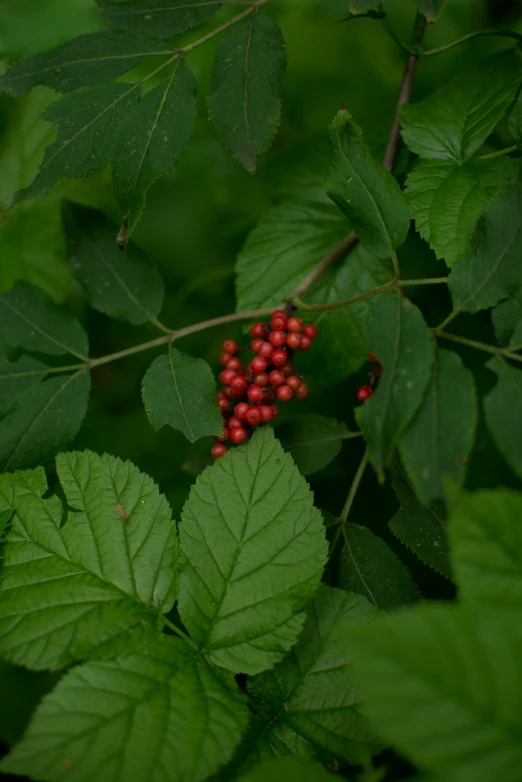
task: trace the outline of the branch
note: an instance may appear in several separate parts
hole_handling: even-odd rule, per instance
[[[512,349],[495,346],[445,332],[438,328],[432,330],[432,332],[436,337],[448,340],[489,353],[493,355],[510,359],[515,361],[522,362],[522,356],[518,354]]]
[[[450,50],[455,47],[474,38],[488,36],[499,36],[512,38],[522,44],[522,35],[510,30],[505,30],[485,29],[487,30],[478,31],[468,34],[447,45],[429,50],[421,51],[419,52],[419,56],[423,57],[435,55]]]
[[[291,301],[294,307],[305,312],[318,312],[343,308],[380,294],[384,292],[398,288],[424,285],[441,284],[445,284],[449,281],[447,277],[439,278],[426,278],[406,280],[401,280],[396,278],[378,287],[360,294],[341,301],[324,304],[308,304],[300,299],[295,297]]]

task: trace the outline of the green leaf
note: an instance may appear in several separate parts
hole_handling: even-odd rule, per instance
[[[493,437],[497,446],[517,475],[522,476],[522,441],[520,435],[522,428],[522,370],[512,365],[499,356],[491,359],[485,366],[498,376],[497,384],[485,397],[483,403],[487,426]]]
[[[256,765],[250,772],[240,777],[240,782],[265,782],[269,779],[273,782],[307,782],[333,782],[336,778],[334,775],[327,772],[321,764],[306,764],[291,756],[284,756],[282,757],[269,759],[260,764]]]
[[[522,289],[511,294],[510,298],[501,302],[492,310],[491,315],[496,338],[498,342],[501,346],[508,346],[512,341],[514,332],[517,326],[522,320]],[[513,342],[512,344],[518,344]]]
[[[303,608],[318,586],[327,556],[327,547],[321,515],[313,506],[313,498],[308,486],[273,434],[269,427],[256,431],[249,442],[228,453],[198,477],[184,506],[181,539],[179,611],[183,622],[193,639],[204,648],[211,661],[232,671],[254,674],[273,666],[295,642],[304,621]]]
[[[340,562],[339,583],[342,588],[362,595],[377,607],[385,611],[412,603],[420,598],[420,593],[407,568],[383,540],[366,527],[355,524],[345,524],[343,530],[344,543]]]
[[[48,461],[59,449],[67,445],[78,432],[86,412],[91,385],[88,369],[82,369],[72,374],[53,374],[47,377],[49,367],[29,357],[22,357],[17,363],[10,363],[4,359],[0,359],[0,470],[6,469],[13,470]]]
[[[300,417],[296,417],[278,429],[278,436],[283,446],[291,455],[302,475],[312,474],[324,468],[337,456],[341,449],[343,440],[351,436],[356,437],[358,433],[349,433],[345,424],[330,418],[310,413]]]
[[[377,620],[359,631],[353,650],[354,671],[360,683],[366,712],[398,751],[422,770],[437,772],[455,782],[490,782],[494,780],[518,782],[522,760],[522,701],[520,697],[522,638],[517,625],[498,616],[492,610],[478,613],[464,606],[423,604]]]
[[[432,24],[436,22],[441,13],[446,1],[447,0],[415,0],[418,9],[426,18],[429,23]]]
[[[376,390],[372,397],[356,410],[356,417],[370,450],[370,459],[375,468],[380,481],[384,481],[384,468],[391,458],[394,445],[420,405],[430,376],[433,358],[430,333],[419,310],[407,300],[394,293],[381,295],[373,303],[369,330],[367,338],[368,351],[372,351],[381,361],[383,372]]]
[[[134,634],[141,643],[148,631],[161,624],[159,615],[171,609],[176,594],[177,580],[174,568],[178,547],[175,527],[168,504],[152,480],[130,463],[107,455],[102,456],[87,451],[59,454],[56,461],[58,475],[70,510],[63,525],[64,509],[57,495],[42,499],[48,488],[43,468],[0,476],[0,510],[11,509],[14,515],[4,548],[3,580],[0,586],[0,652],[8,660],[35,669],[55,669],[66,666],[79,659],[131,647]]]
[[[262,755],[285,755],[290,752],[303,760],[327,762],[336,760],[351,764],[364,762],[380,749],[378,737],[371,724],[361,713],[359,693],[352,677],[351,662],[351,639],[355,630],[371,622],[379,612],[363,597],[322,585],[307,607],[307,621],[296,645],[289,654],[273,671],[269,671],[248,681],[248,689],[253,697],[253,705],[258,713],[258,722],[261,733],[255,750]]]
[[[522,92],[518,95],[518,99],[512,112],[509,117],[508,122],[509,131],[515,139],[519,145],[522,143]]]
[[[19,347],[32,352],[56,355],[70,354],[84,360],[88,354],[88,344],[87,335],[78,321],[59,308],[39,289],[23,282],[18,282],[8,292],[0,294],[0,341],[8,345]]]
[[[228,761],[248,723],[248,710],[238,691],[224,685],[201,655],[195,656],[193,651],[179,639],[162,636],[137,653],[107,662],[90,662],[74,668],[65,675],[56,688],[39,706],[24,738],[0,764],[2,772],[29,775],[35,779],[52,782],[64,775],[71,782],[94,780],[116,782],[142,782],[147,779],[174,782],[198,782],[207,778],[223,763]]]
[[[515,97],[522,78],[522,62],[516,49],[512,48],[473,64],[471,68],[461,73],[446,85],[421,102],[402,106],[400,112],[403,139],[410,149],[424,158],[454,160],[460,163],[471,157],[480,147],[502,117]]]
[[[452,578],[445,518],[445,509],[443,503],[438,501],[425,506],[418,498],[401,470],[397,469],[393,477],[392,485],[401,507],[389,523],[389,528],[401,542],[425,563],[447,578]]]
[[[47,52],[28,57],[11,67],[6,74],[0,77],[0,89],[15,95],[23,95],[38,84],[44,84],[58,91],[63,92],[110,82],[127,72],[148,56],[172,54],[172,49],[163,43],[140,32],[129,32],[117,33],[98,32],[79,36]]]
[[[257,13],[244,22],[233,27],[221,39],[216,50],[211,89],[208,98],[209,113],[220,137],[231,154],[252,174],[255,170],[257,161],[260,155],[267,150],[274,138],[280,121],[280,88],[282,76],[286,65],[285,43],[280,29],[270,17]]]
[[[191,135],[196,113],[196,80],[183,59],[179,59],[170,77],[149,91],[128,114],[120,129],[112,161],[113,180],[118,201],[123,214],[123,224],[119,244],[123,247],[138,221],[144,206],[146,193],[155,180],[169,172],[178,161]]]
[[[177,34],[212,20],[220,10],[221,4],[215,0],[136,0],[124,3],[105,0],[96,0],[98,4],[101,15],[107,18],[110,29],[123,28],[135,26],[144,32],[164,38]]]
[[[381,257],[389,257],[393,249],[403,243],[409,230],[409,219],[407,205],[396,181],[371,154],[360,128],[355,124],[347,110],[340,110],[329,127],[330,149],[330,168],[324,185],[327,194],[349,218],[360,242],[369,252]]]
[[[69,262],[71,270],[86,291],[90,304],[97,309],[113,317],[138,324],[154,320],[161,310],[163,302],[164,288],[162,280],[155,268],[150,264],[145,253],[131,243],[123,254],[113,241],[118,229],[103,213],[75,203],[66,201],[63,208],[63,216],[66,234]]]
[[[0,513],[0,540],[2,539],[12,515],[12,513],[9,509]]]
[[[519,288],[522,283],[522,268],[520,261],[522,250],[522,184],[517,184],[492,201],[486,212],[474,242],[473,250],[456,263],[449,278],[449,287],[455,309],[475,312],[493,306]]]
[[[398,442],[401,458],[418,496],[427,504],[436,499],[444,497],[444,478],[450,478],[452,485],[462,485],[469,455],[472,448],[477,418],[476,394],[472,375],[464,366],[460,357],[452,351],[435,349],[435,359],[431,380],[419,409]]]
[[[205,436],[222,434],[223,422],[221,413],[215,399],[216,385],[211,369],[204,360],[194,358],[174,348],[169,348],[168,356],[156,357],[143,377],[142,396],[148,418],[154,430],[158,431],[165,424],[181,431],[191,443]]]
[[[522,604],[522,528],[519,521],[522,516],[522,494],[506,489],[496,489],[492,491],[482,491],[460,496],[452,511],[449,521],[449,529],[452,546],[453,563],[461,599],[483,606],[488,605],[499,611],[515,609],[519,615]]]
[[[501,160],[472,160],[460,165],[453,161],[423,160],[408,176],[405,194],[410,208],[410,214],[415,221],[417,230],[435,252],[438,258],[444,259],[449,267],[468,250],[479,218],[489,202],[503,185],[516,177],[517,162],[508,157]]]

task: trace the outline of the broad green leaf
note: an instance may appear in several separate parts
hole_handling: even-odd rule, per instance
[[[384,469],[391,457],[396,442],[420,405],[430,376],[433,358],[430,333],[419,310],[407,300],[394,293],[382,295],[375,300],[371,310],[371,317],[367,341],[367,350],[372,352],[381,360],[383,372],[374,395],[356,410],[356,417],[370,450],[370,459],[375,468],[380,481],[384,481]]]
[[[492,321],[498,343],[502,346],[507,346],[511,343],[516,327],[522,320],[522,289],[511,294],[509,299],[504,300],[494,307],[491,313]]]
[[[124,254],[120,251],[114,241],[118,229],[103,213],[69,201],[64,204],[63,213],[70,269],[85,289],[91,306],[111,316],[137,324],[152,320],[159,314],[163,303],[164,287],[161,278],[144,253],[134,244],[129,244]]]
[[[123,247],[138,221],[144,206],[146,193],[155,180],[170,171],[179,159],[191,135],[196,113],[196,83],[193,75],[183,59],[179,59],[170,77],[149,91],[128,114],[120,129],[112,159],[112,171],[116,194],[123,216],[123,223],[119,243]]]
[[[522,477],[522,440],[520,434],[522,430],[522,370],[499,356],[491,359],[485,366],[498,376],[497,384],[484,398],[484,408],[487,425],[499,449],[503,454],[512,468],[518,475]]]
[[[425,563],[449,579],[452,578],[445,518],[446,514],[444,506],[440,500],[425,506],[418,498],[402,472],[397,468],[393,477],[392,485],[401,507],[389,523],[389,527],[400,541]]]
[[[0,341],[8,345],[22,348],[28,351],[57,355],[70,354],[80,359],[86,358],[88,351],[88,342],[86,333],[78,321],[59,308],[39,289],[23,282],[18,282],[8,291],[0,294]]]
[[[389,257],[393,249],[403,243],[409,230],[409,219],[407,205],[397,182],[371,154],[361,130],[354,122],[347,110],[341,110],[329,127],[330,149],[330,167],[324,186],[327,194],[349,218],[360,242],[369,252],[381,257]]]
[[[204,648],[211,661],[234,672],[258,673],[274,665],[295,642],[304,621],[303,608],[318,586],[327,556],[327,548],[321,514],[313,505],[313,497],[306,482],[274,436],[271,428],[267,427],[256,431],[249,442],[231,451],[200,475],[193,486],[183,511],[181,529],[180,585],[179,610],[183,623],[195,641]]]
[[[106,17],[110,28],[124,28],[136,26],[144,32],[166,38],[212,20],[220,10],[221,4],[215,0],[136,0],[124,3],[105,0],[96,0],[101,14]]]
[[[379,612],[362,597],[322,585],[307,607],[307,620],[297,643],[287,657],[272,670],[248,681],[248,689],[252,696],[261,735],[254,750],[261,756],[293,754],[303,760],[328,762],[336,760],[352,764],[364,762],[380,749],[378,736],[372,726],[362,714],[358,689],[353,679],[351,667],[351,638],[355,630],[371,622]]]
[[[360,630],[352,651],[356,680],[360,681],[365,711],[385,737],[404,756],[422,770],[437,772],[454,782],[493,782],[519,782],[522,759],[522,701],[520,694],[522,675],[522,638],[519,626],[490,611],[478,613],[466,606],[425,604],[378,619]]]
[[[511,133],[519,145],[522,143],[522,92],[518,95],[518,99],[512,112],[509,117],[508,126]]]
[[[273,782],[307,782],[333,782],[337,778],[332,774],[328,773],[322,765],[318,764],[306,764],[291,756],[281,756],[283,757],[269,759],[260,764],[256,765],[250,772],[240,777],[240,782],[265,782],[269,779]]]
[[[419,410],[400,438],[399,447],[402,461],[418,496],[426,504],[444,497],[444,479],[449,478],[453,486],[463,483],[468,457],[472,448],[477,418],[476,394],[472,375],[464,366],[459,356],[452,351],[435,349],[435,359],[432,376]]]
[[[251,173],[255,171],[257,160],[262,153],[266,151],[275,136],[280,120],[280,84],[286,64],[285,43],[280,29],[270,17],[258,13],[245,21],[231,28],[219,42],[216,51],[211,90],[208,97],[209,113],[220,137],[231,154]]]
[[[506,489],[496,489],[492,491],[482,491],[460,496],[452,511],[449,521],[449,530],[452,547],[452,559],[461,599],[481,606],[489,605],[498,610],[514,609],[519,613],[522,606],[522,527],[519,522],[522,517],[522,494]]]
[[[516,177],[517,163],[508,157],[501,160],[471,160],[461,165],[449,160],[423,160],[408,176],[405,194],[418,232],[428,243],[439,258],[444,259],[449,267],[470,248],[471,240],[479,218],[489,202],[503,185]]]
[[[9,509],[0,513],[0,540],[2,539],[12,515],[12,513]]]
[[[53,692],[46,696],[37,711],[24,738],[0,764],[1,772],[27,775],[45,782],[54,782],[62,776],[70,782],[142,782],[149,779],[158,782],[198,782],[207,778],[222,764],[228,761],[248,723],[248,709],[232,680],[228,688],[206,662],[178,638],[160,637],[137,653],[106,662],[90,662],[74,668],[65,675]]]
[[[2,702],[0,706],[0,737],[5,743],[10,745],[21,739],[26,729],[30,719],[39,702],[57,683],[60,676],[55,673],[30,671],[20,666],[15,666],[4,661],[0,661],[0,690],[2,694]]]
[[[436,22],[441,13],[446,1],[447,0],[415,0],[417,8],[426,18],[431,25]]]
[[[48,487],[43,468],[0,476],[0,510],[11,509],[14,514],[4,548],[3,580],[0,586],[0,653],[8,660],[35,669],[58,669],[83,658],[132,647],[133,634],[140,640],[162,623],[159,616],[172,608],[177,588],[175,565],[178,548],[175,525],[167,502],[151,479],[130,463],[107,455],[102,456],[87,451],[59,454],[56,461],[58,476],[69,507],[65,524],[63,504],[56,495],[43,499]]]
[[[211,369],[203,359],[196,359],[170,346],[168,355],[158,357],[152,362],[143,379],[142,396],[148,418],[154,430],[158,431],[165,424],[181,431],[191,443],[204,436],[221,434],[223,429],[223,420],[215,398],[216,385]]]
[[[419,103],[406,105],[401,108],[400,113],[403,139],[409,148],[422,157],[452,160],[463,162],[476,152],[505,113],[515,96],[522,79],[522,61],[516,49],[512,48],[499,54],[492,55],[456,76],[452,81]]]
[[[283,446],[291,455],[298,468],[303,475],[312,474],[324,468],[337,456],[341,449],[343,441],[351,436],[356,437],[358,433],[349,433],[346,425],[331,418],[313,414],[307,414],[291,420],[276,431]]]
[[[449,287],[455,309],[473,312],[493,306],[519,288],[522,283],[522,268],[520,261],[522,250],[522,184],[517,184],[492,201],[486,212],[475,238],[473,250],[456,263],[449,278]]]
[[[0,89],[15,95],[23,95],[38,84],[44,84],[60,92],[64,92],[110,82],[122,75],[149,56],[172,54],[172,49],[160,41],[138,32],[99,32],[79,36],[60,46],[43,53],[31,56],[12,66],[7,73],[0,77]]]
[[[340,562],[339,583],[342,588],[362,595],[377,607],[385,611],[412,603],[420,598],[420,593],[407,568],[383,540],[366,527],[356,524],[345,524],[343,534],[344,543]]]
[[[28,357],[22,357],[17,363],[10,363],[4,359],[0,359],[0,470],[6,469],[13,470],[46,462],[61,448],[65,447],[78,432],[86,412],[91,386],[90,376],[87,369],[68,374],[48,374],[48,367],[40,362]]]

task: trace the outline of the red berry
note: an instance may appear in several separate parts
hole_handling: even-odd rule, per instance
[[[303,334],[301,337],[300,349],[303,350],[308,350],[312,345],[312,340],[310,337]]]
[[[219,401],[221,399],[227,398],[227,396],[224,390],[222,389],[221,389],[216,392],[216,399]]]
[[[301,384],[301,380],[298,376],[294,375],[287,377],[285,382],[287,386],[291,388],[293,392],[297,391]]]
[[[222,389],[222,393],[224,394],[224,398],[228,399],[230,400],[234,398],[235,394],[235,393],[231,388],[229,384]]]
[[[226,364],[226,369],[233,370],[235,374],[243,374],[244,368],[240,359],[236,357],[232,357]]]
[[[300,334],[291,332],[286,336],[286,343],[288,347],[295,350],[299,348],[301,344],[302,338]]]
[[[231,353],[221,352],[219,359],[220,364],[221,364],[226,367],[227,362],[232,358],[232,354]]]
[[[247,391],[247,395],[250,401],[255,403],[261,401],[263,396],[263,389],[254,384],[249,387]],[[245,416],[246,420],[248,420],[248,410]]]
[[[259,322],[252,325],[250,329],[250,333],[252,337],[261,338],[265,336],[267,331],[266,325],[260,322]]]
[[[252,350],[256,353],[258,352],[261,347],[264,343],[264,340],[260,338],[257,338],[252,340],[250,346]]]
[[[252,360],[250,364],[250,368],[255,374],[261,373],[265,371],[268,365],[267,360],[259,356],[258,356]]]
[[[229,339],[224,342],[222,346],[222,350],[231,354],[235,354],[237,352],[238,348],[236,341]]]
[[[287,356],[286,351],[281,349],[278,349],[273,352],[271,359],[272,363],[274,367],[281,367],[285,364],[287,360]]]
[[[276,317],[272,316],[271,325],[273,330],[282,330],[286,329],[287,324],[287,320],[285,316],[278,316]]]
[[[286,363],[282,365],[281,370],[285,376],[289,376],[293,374],[294,373],[294,369],[290,362],[286,362]]]
[[[270,372],[269,377],[269,383],[274,387],[282,386],[285,381],[285,377],[282,371],[278,370],[274,370]]]
[[[287,326],[287,330],[290,332],[300,332],[302,328],[302,320],[298,318],[293,317],[288,320]]]
[[[272,391],[270,390],[265,390],[263,394],[262,403],[262,404],[266,405],[270,405],[273,401],[274,399],[274,395]]]
[[[247,430],[241,426],[232,429],[230,433],[230,440],[236,444],[240,444],[246,440],[248,436]]]
[[[309,390],[308,386],[306,384],[302,383],[301,384],[295,393],[296,398],[300,400],[304,399],[308,396]]]
[[[272,404],[271,406],[274,413],[274,417],[276,417],[279,413],[279,409],[277,405],[276,404]]]
[[[286,318],[287,317],[285,312],[283,311],[285,310],[278,309],[273,312],[271,317],[273,318],[271,319],[278,317],[282,317]]]
[[[268,338],[271,344],[276,348],[282,347],[285,343],[286,339],[286,333],[282,330],[275,330],[270,333]]]
[[[214,436],[213,439],[217,442],[226,442],[229,436],[229,429],[226,425],[225,427],[224,425],[222,435],[218,437],[219,436]]]
[[[235,417],[241,420],[244,419],[245,414],[251,407],[245,402],[240,402],[235,405],[234,412]]]
[[[267,373],[260,373],[253,376],[253,383],[258,386],[262,388],[266,388],[269,383],[269,378]]]
[[[258,351],[258,355],[263,358],[269,360],[271,357],[274,350],[274,346],[269,342],[263,342]]]
[[[307,324],[303,326],[302,332],[303,336],[306,336],[313,340],[317,335],[318,332],[316,326],[312,324]]]
[[[256,407],[250,408],[245,417],[247,423],[254,427],[260,424],[262,416],[260,410]]]
[[[241,396],[244,392],[246,390],[247,384],[246,380],[241,376],[235,375],[229,384],[232,390],[236,396]]]
[[[231,431],[237,427],[238,427],[242,426],[242,421],[235,415],[229,419],[228,424],[229,430]]]
[[[289,401],[293,395],[292,389],[289,386],[283,385],[278,387],[276,392],[277,398],[281,401]]]
[[[373,390],[370,386],[366,385],[359,388],[357,392],[357,400],[362,403],[366,401],[373,394]]]
[[[221,398],[223,399],[219,399],[218,403],[219,407],[222,412],[227,412],[230,408],[230,401],[225,398]]]
[[[261,419],[263,423],[268,423],[273,419],[275,414],[272,405],[261,405],[258,409],[261,415]]]
[[[236,372],[232,369],[226,369],[222,370],[218,377],[220,382],[225,385],[230,385],[231,381],[236,377]]]
[[[218,458],[224,456],[228,450],[227,446],[222,443],[216,443],[211,450],[211,454],[214,458]]]

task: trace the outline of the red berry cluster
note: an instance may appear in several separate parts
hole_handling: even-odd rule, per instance
[[[294,396],[299,400],[308,396],[308,387],[297,373],[293,360],[295,350],[308,350],[317,334],[317,328],[311,324],[303,325],[301,319],[287,316],[283,310],[276,310],[272,315],[270,324],[256,323],[249,329],[253,340],[244,350],[250,349],[256,354],[246,368],[237,355],[239,345],[233,340],[226,340],[223,344],[219,362],[225,367],[218,376],[223,386],[216,394],[224,419],[223,435],[215,438],[216,443],[211,450],[212,457],[216,458],[224,455],[228,449],[225,443],[229,440],[236,445],[244,442],[251,434],[253,428],[263,423],[269,423],[279,413],[275,401],[286,402]]]
[[[370,385],[364,385],[359,388],[357,392],[357,400],[361,403],[365,402],[374,392],[374,388],[378,381],[382,373],[382,366],[379,359],[375,355],[374,353],[369,353],[368,357],[372,364],[372,369],[369,374],[370,380]]]

